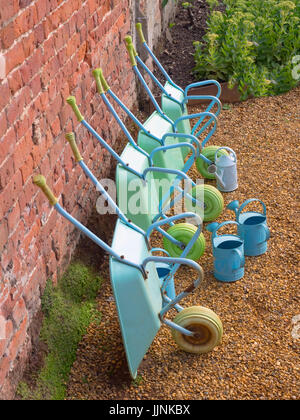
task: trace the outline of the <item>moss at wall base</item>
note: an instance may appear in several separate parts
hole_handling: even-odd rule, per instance
[[[42,307],[44,318],[40,338],[46,345],[48,350],[42,369],[38,372],[34,372],[34,387],[26,381],[20,382],[17,391],[19,398],[27,400],[63,400],[66,396],[66,387],[71,367],[75,360],[77,347],[91,322],[100,323],[101,314],[96,307],[96,297],[102,282],[101,278],[93,269],[78,261],[71,264],[57,286],[53,286],[52,281],[48,281],[42,300]]]

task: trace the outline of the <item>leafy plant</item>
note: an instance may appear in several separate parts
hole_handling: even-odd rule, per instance
[[[204,78],[215,78],[221,81],[228,81],[231,88],[237,84],[243,100],[250,95],[261,96],[279,94],[289,90],[299,82],[293,77],[293,57],[300,53],[300,33],[299,29],[300,17],[300,0],[281,1],[275,0],[222,0],[227,9],[222,13],[213,9],[217,6],[217,0],[207,0],[211,8],[211,13],[208,20],[208,29],[202,44],[198,41],[194,42],[195,52],[194,56],[196,65],[194,69],[196,77],[200,80]]]

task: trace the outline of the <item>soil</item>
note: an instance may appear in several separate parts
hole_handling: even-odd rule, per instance
[[[161,63],[175,83],[184,88],[189,84],[197,81],[193,74],[193,69],[195,65],[194,58],[194,50],[193,41],[201,41],[205,33],[207,26],[206,22],[210,12],[210,10],[206,0],[194,0],[191,7],[186,9],[181,6],[181,2],[179,2],[175,19],[172,26],[168,31],[167,36],[162,39],[158,50],[159,58]],[[221,4],[216,10],[222,11],[225,7]],[[155,72],[156,76],[159,76],[159,72]]]

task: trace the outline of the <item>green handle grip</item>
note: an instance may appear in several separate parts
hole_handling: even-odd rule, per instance
[[[82,160],[84,160],[83,159],[80,153],[75,140],[75,136],[73,132],[72,132],[65,134],[65,137],[69,143],[73,152],[75,159],[78,162]]]
[[[97,90],[99,94],[103,94],[104,92],[103,87],[101,81],[101,75],[100,77],[101,70],[99,69],[94,69],[92,72],[92,73],[94,77],[96,82]]]
[[[76,102],[76,98],[73,96],[69,96],[66,101],[70,105],[74,112],[78,121],[81,122],[84,118],[80,112]]]
[[[142,29],[142,24],[140,23],[136,23],[136,29],[138,33],[141,43],[142,43],[146,42]]]
[[[129,53],[129,51],[130,46],[133,50],[134,56],[137,56],[138,55],[136,51],[132,41],[132,37],[128,35],[124,38],[126,45],[126,47]]]
[[[41,175],[35,175],[33,179],[34,184],[41,188],[41,189],[44,193],[48,199],[51,205],[53,205],[57,204],[58,200],[54,195],[50,188],[47,185],[45,177]]]
[[[130,59],[132,66],[136,66],[137,65],[135,57],[134,50],[132,45],[128,45],[127,48],[130,58]]]
[[[101,83],[104,90],[104,91],[108,91],[110,88],[104,77],[102,69],[100,67],[99,71]]]

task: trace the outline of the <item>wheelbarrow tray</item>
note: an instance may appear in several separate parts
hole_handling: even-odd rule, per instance
[[[139,146],[149,154],[157,147],[162,146],[146,132],[149,131],[157,137],[161,139],[165,134],[173,132],[171,124],[162,117],[157,111],[154,111],[144,124],[144,128],[148,131],[139,130],[137,142]],[[181,147],[164,151],[160,151],[153,156],[153,162],[155,166],[163,168],[182,170],[184,163]],[[159,173],[154,176],[157,180],[168,179],[171,183],[177,175],[169,174]],[[170,136],[166,138],[165,144],[168,145],[178,144],[178,139]]]
[[[110,277],[118,314],[121,331],[129,369],[132,378],[136,377],[138,367],[161,326],[161,322],[158,315],[162,308],[161,285],[154,262],[148,263],[146,269],[149,276],[145,279],[140,271],[136,268],[117,261],[114,257],[110,257]],[[137,264],[141,264],[146,257],[150,256],[144,237],[138,232],[118,220],[115,229],[112,244],[112,248],[119,254]]]
[[[168,97],[164,94],[162,94],[161,101],[161,105],[162,109],[165,113],[171,120],[175,122],[180,117],[188,115],[187,105],[185,103],[183,108],[177,103],[173,101]],[[184,99],[184,95],[181,90],[178,89],[168,82],[163,86],[169,95],[170,94],[173,98],[182,103]],[[180,121],[177,126],[178,132],[186,134],[191,134],[191,129],[190,120],[186,119],[187,120]]]
[[[151,172],[147,174],[147,182],[146,182],[120,164],[118,164],[116,170],[116,180],[118,204],[120,208],[130,220],[143,229],[146,230],[152,223],[153,218],[157,215],[159,205],[152,173]],[[145,169],[149,167],[148,158],[139,151],[135,149],[132,145],[128,143],[120,156],[129,167],[134,168],[137,172],[142,173]],[[139,198],[139,213],[136,213],[132,207],[133,203]],[[135,194],[138,194],[135,199]]]

